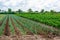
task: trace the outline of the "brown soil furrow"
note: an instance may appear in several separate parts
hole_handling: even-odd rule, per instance
[[[4,35],[6,36],[10,36],[10,32],[9,23],[9,18],[7,18],[6,23],[6,25],[4,31]]]
[[[18,36],[22,36],[22,35],[19,30],[14,23],[12,18],[10,18],[15,31],[15,34]]]
[[[24,30],[26,31],[27,35],[34,35],[29,29],[22,25],[19,21],[14,18],[16,21],[23,29]]]

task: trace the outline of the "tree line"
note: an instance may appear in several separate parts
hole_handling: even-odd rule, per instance
[[[24,13],[60,13],[60,12],[57,12],[53,10],[47,11],[46,12],[43,8],[40,12],[38,11],[33,11],[32,9],[28,9],[27,12],[23,11],[24,10],[19,9],[16,11],[12,11],[12,9],[8,8],[8,11],[5,11],[0,9],[0,14],[14,14],[19,13],[17,14]]]

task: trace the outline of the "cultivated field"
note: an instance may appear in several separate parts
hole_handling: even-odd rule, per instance
[[[59,23],[60,17],[59,19],[60,15],[58,14],[48,14],[50,15],[46,14],[45,15],[43,14],[13,14],[15,15],[11,14],[6,14],[8,15],[3,14],[3,16],[0,16],[0,37],[1,35],[0,40],[60,40],[60,26],[59,28],[60,21]],[[54,17],[54,15],[55,15],[55,16]],[[57,15],[58,15],[58,16],[57,17]],[[31,20],[30,21],[30,19],[31,19]],[[34,21],[33,22],[33,20],[34,20]],[[48,27],[48,25],[49,25],[49,26]]]
[[[50,13],[44,13],[46,14],[42,13],[37,13],[39,14],[33,13],[34,14],[30,13],[25,13],[27,14],[19,14],[21,15],[17,14],[19,16],[20,16],[33,20],[38,22],[43,23],[47,25],[49,25],[54,27],[60,29],[60,13],[52,13],[54,14]]]

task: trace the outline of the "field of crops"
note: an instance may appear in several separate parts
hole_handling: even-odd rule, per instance
[[[5,35],[5,36],[17,35],[19,37],[19,36],[23,36],[23,35],[33,35],[34,36],[34,35],[40,35],[44,37],[49,37],[50,39],[51,37],[59,36],[60,35],[60,30],[56,28],[51,27],[47,26],[35,21],[30,20],[30,18],[34,18],[34,20],[35,20],[35,17],[37,17],[36,19],[38,19],[37,21],[40,20],[39,18],[39,16],[36,15],[41,15],[41,17],[40,17],[42,21],[41,22],[43,21],[44,22],[44,20],[42,20],[44,17],[42,17],[42,16],[45,16],[43,14],[33,14],[31,15],[31,14],[23,14],[24,15],[20,14],[20,15],[17,14],[17,15],[14,14],[14,15],[13,14],[8,14],[6,15],[4,14],[3,16],[1,15],[1,18],[0,18],[0,36]],[[45,18],[46,20],[45,21],[48,19],[48,17],[47,18]],[[48,16],[47,14],[45,14],[46,16]],[[23,16],[23,17],[20,17],[20,16]],[[24,17],[26,17],[25,19]],[[26,19],[29,18],[29,19]],[[53,19],[50,19],[53,20]],[[17,15],[19,15],[17,16]],[[50,14],[49,14],[50,15]],[[53,16],[53,15],[52,16]],[[57,16],[57,15],[56,15]],[[42,17],[42,18],[41,18]],[[49,20],[48,20],[49,21]],[[55,21],[56,21],[56,20]]]
[[[53,14],[49,13],[41,14],[42,13],[38,14],[32,14],[26,13],[28,14],[19,14],[21,15],[17,14],[17,15],[22,17],[30,19],[38,22],[43,23],[47,25],[53,26],[54,27],[60,29],[60,14],[59,13],[55,14],[57,13]]]

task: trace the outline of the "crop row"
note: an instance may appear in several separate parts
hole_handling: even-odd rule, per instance
[[[60,32],[58,30],[57,32],[54,28],[44,27],[46,26],[41,26],[40,23],[38,23],[34,21],[21,17],[17,16],[14,16],[24,27],[29,29],[33,34],[44,34],[42,33],[47,34],[49,34],[51,32],[57,34]]]
[[[7,27],[9,27],[11,35],[12,34],[13,35],[17,32],[19,31],[15,31],[18,29],[21,34],[29,34],[27,35],[32,34],[30,35],[38,34],[42,34],[46,35],[50,33],[54,34],[59,35],[60,35],[59,32],[60,34],[60,31],[58,30],[56,30],[53,28],[42,26],[41,27],[40,23],[34,21],[21,17],[14,15],[10,14],[8,15],[3,18],[5,20],[3,21],[2,19],[3,22],[0,28],[0,35],[3,35],[4,34],[4,30],[6,26],[7,25]],[[7,24],[7,20],[8,22],[8,26]],[[8,17],[8,20],[7,19]]]
[[[2,21],[4,22],[0,25],[0,35],[3,35],[5,26],[6,24],[7,17],[4,18],[0,21]],[[5,21],[3,21],[3,20],[4,20]]]
[[[54,27],[60,29],[60,14],[47,14],[49,13],[43,14],[32,14],[28,13],[30,14],[16,14],[19,16],[33,20],[38,22],[43,23],[47,25],[53,26]]]

